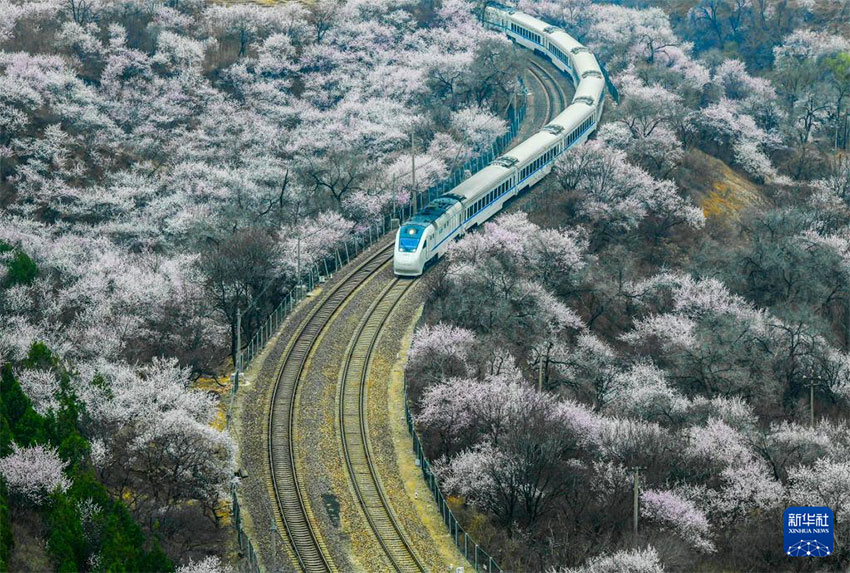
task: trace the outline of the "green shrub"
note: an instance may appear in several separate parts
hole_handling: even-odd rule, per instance
[[[0,366],[0,457],[10,454],[13,442],[23,447],[39,444],[56,447],[61,458],[69,463],[67,473],[73,480],[68,492],[54,492],[49,504],[39,509],[47,529],[47,547],[58,571],[78,571],[90,569],[90,556],[98,555],[98,569],[104,571],[173,571],[173,565],[155,541],[148,544],[145,534],[122,502],[113,499],[91,469],[89,461],[90,445],[78,428],[86,410],[71,388],[70,377],[57,358],[45,344],[38,342],[33,344],[21,367],[51,369],[59,378],[58,407],[44,416],[37,413],[15,377],[10,363]],[[4,485],[0,480],[0,571],[5,571],[13,541],[10,526],[10,502]],[[95,502],[99,510],[87,517],[80,514],[80,504],[88,500]]]
[[[38,275],[39,270],[34,261],[23,251],[14,249],[9,245],[0,240],[0,253],[4,253],[14,251],[11,259],[6,262],[7,274],[3,286],[12,286],[20,284],[30,284]]]
[[[8,494],[6,486],[2,478],[0,478],[0,571],[4,571],[8,570],[7,563],[14,543],[11,528],[11,521],[8,500]]]

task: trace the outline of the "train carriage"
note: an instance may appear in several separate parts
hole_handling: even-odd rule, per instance
[[[420,276],[428,261],[443,256],[451,240],[499,212],[510,198],[534,184],[550,172],[555,159],[574,145],[584,142],[595,129],[604,105],[605,80],[597,60],[588,49],[562,29],[508,7],[489,3],[485,9],[484,22],[488,27],[502,31],[513,41],[550,59],[554,66],[569,76],[576,88],[572,103],[542,129],[445,194],[433,201],[402,225],[396,235],[394,258],[394,272],[400,276]]]

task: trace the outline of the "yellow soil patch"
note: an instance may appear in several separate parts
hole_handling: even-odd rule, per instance
[[[764,203],[765,199],[757,185],[732,169],[722,161],[697,150],[690,150],[682,164],[682,186],[691,190],[707,218],[724,219],[735,219],[742,210],[750,206]]]
[[[706,217],[729,216],[733,217],[745,207],[761,201],[760,193],[753,183],[745,179],[721,162],[722,168],[720,177],[711,182],[712,190],[702,202],[703,211]]]
[[[226,417],[230,392],[232,384],[230,380],[229,376],[222,376],[218,378],[202,377],[197,380],[193,387],[208,392],[213,392],[217,394],[219,398],[216,415],[210,426],[222,432],[226,426]]]

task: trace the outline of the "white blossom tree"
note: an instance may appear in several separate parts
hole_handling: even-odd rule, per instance
[[[56,450],[37,445],[23,448],[13,444],[12,453],[0,460],[0,473],[12,493],[21,496],[36,505],[46,502],[50,494],[56,491],[66,491],[71,484],[70,480],[63,473],[67,465],[59,456]]]

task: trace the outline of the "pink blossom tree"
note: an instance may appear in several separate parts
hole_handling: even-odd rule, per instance
[[[692,546],[700,551],[711,553],[717,550],[711,539],[711,531],[708,519],[690,500],[671,490],[657,490],[649,489],[641,492],[641,514],[651,522],[659,523],[661,527],[674,532]]]
[[[618,573],[622,572],[635,573],[663,573],[664,569],[662,563],[656,550],[650,545],[643,549],[623,550],[609,554],[605,553],[589,559],[579,568],[554,568],[550,573]]]

